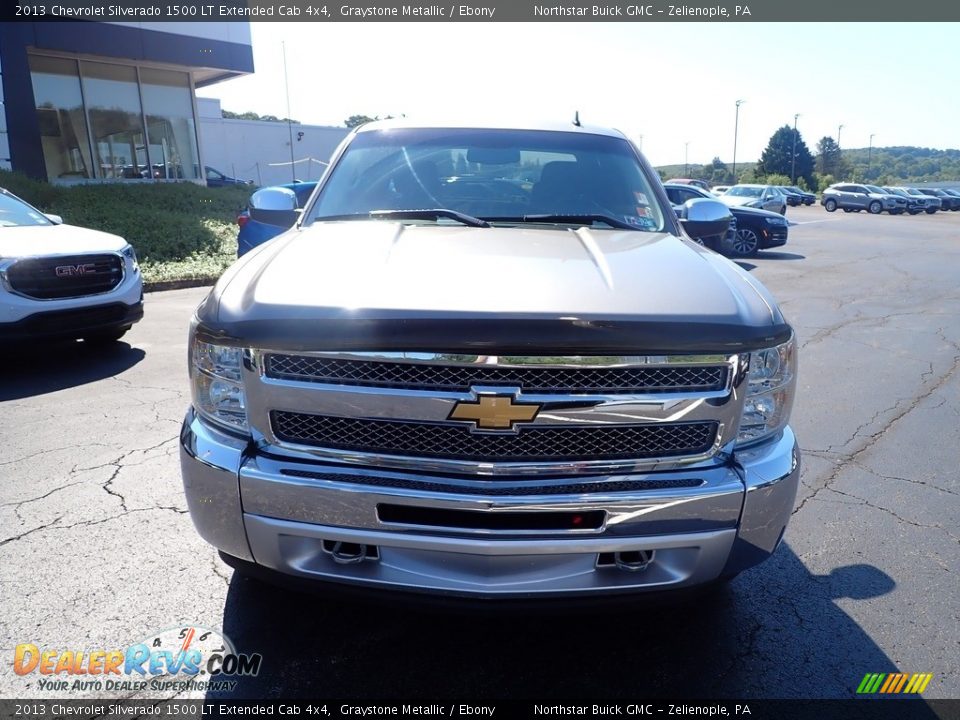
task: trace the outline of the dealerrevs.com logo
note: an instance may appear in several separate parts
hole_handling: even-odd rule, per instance
[[[13,667],[15,674],[22,676],[39,675],[37,683],[40,690],[81,691],[182,690],[233,690],[236,676],[257,676],[262,664],[262,654],[237,653],[232,642],[221,632],[193,625],[169,628],[153,633],[142,641],[117,649],[61,649],[41,648],[31,643],[18,644],[15,649]]]

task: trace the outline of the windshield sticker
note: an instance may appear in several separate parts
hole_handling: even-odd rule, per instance
[[[647,230],[655,228],[655,223],[651,218],[625,215],[624,218],[625,222],[632,226]]]
[[[637,191],[634,192],[637,204],[642,205],[649,205],[648,199],[644,193]]]
[[[651,211],[649,207],[636,207],[635,210],[637,216],[643,218],[648,218],[652,216]]]

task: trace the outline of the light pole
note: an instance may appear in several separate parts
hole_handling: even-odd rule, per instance
[[[688,140],[685,144],[685,168],[684,175],[686,178],[689,174],[688,155],[688,148],[690,143]]]
[[[733,178],[733,184],[737,184],[736,167],[736,155],[738,131],[738,122],[739,108],[746,100],[739,99],[734,102],[736,107],[735,114],[735,133],[734,137],[732,170]]]
[[[873,139],[875,134],[870,134],[869,138],[868,161],[867,171],[866,172],[867,176],[865,179],[869,180],[869,173],[871,168],[872,160],[872,145]]]
[[[791,161],[791,184],[795,184],[795,167],[796,153],[797,131],[797,121],[800,114],[796,113],[794,117],[793,140],[793,145]]]
[[[291,181],[296,182],[296,167],[294,157],[293,137],[288,79],[287,68],[287,61],[285,47],[285,42],[281,42],[282,47],[285,89],[287,104],[287,120],[290,152],[291,174]]]
[[[838,172],[841,166],[841,161],[842,159],[841,154],[840,137],[842,129],[845,127],[843,124],[839,124],[838,128],[837,141],[837,161],[835,169],[834,167],[834,172]],[[828,169],[824,168],[825,172]]]

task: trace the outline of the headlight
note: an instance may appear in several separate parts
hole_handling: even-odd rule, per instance
[[[134,249],[132,246],[128,245],[121,250],[122,254],[131,261],[134,271],[139,270],[138,260]]]
[[[797,366],[795,337],[791,337],[787,342],[775,347],[749,353],[749,365],[745,403],[736,444],[742,446],[763,440],[781,431],[787,424],[795,395]]]
[[[208,420],[233,430],[248,431],[245,395],[241,372],[243,359],[243,349],[194,340],[191,349],[190,369],[193,403],[198,412]]]

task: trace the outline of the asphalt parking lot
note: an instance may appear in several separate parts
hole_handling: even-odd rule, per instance
[[[740,576],[723,593],[686,602],[563,615],[529,612],[498,615],[413,611],[391,604],[372,606],[281,590],[237,577],[194,532],[181,493],[177,448],[178,428],[189,399],[185,346],[187,321],[205,288],[149,294],[145,318],[111,351],[73,349],[6,356],[0,382],[0,647],[0,695],[7,697],[68,697],[40,689],[36,675],[16,676],[9,661],[20,642],[61,649],[124,647],[156,630],[186,623],[222,629],[242,651],[263,653],[263,671],[233,690],[238,697],[416,697],[441,699],[619,697],[850,697],[866,672],[931,672],[926,698],[960,697],[960,478],[960,213],[896,217],[825,212],[817,207],[789,209],[790,244],[741,264],[773,290],[801,339],[800,388],[792,422],[804,451],[802,485],[785,543],[771,561]]]

